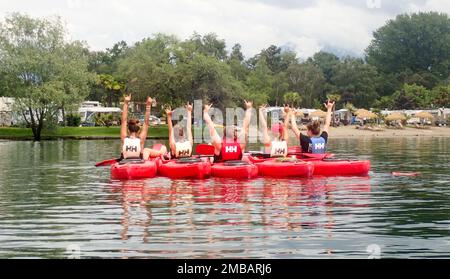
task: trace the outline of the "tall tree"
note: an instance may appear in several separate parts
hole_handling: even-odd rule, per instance
[[[240,62],[243,62],[244,60],[244,56],[242,52],[242,47],[241,45],[237,43],[232,47],[232,51],[231,51],[229,59],[231,60],[235,59]]]
[[[307,60],[309,64],[310,63],[321,69],[327,82],[331,82],[334,67],[336,67],[339,63],[340,62],[339,58],[335,55],[324,51],[320,51]]]
[[[338,64],[334,66],[332,73],[332,82],[336,89],[336,91],[341,93],[341,101],[344,103],[350,102],[359,107],[368,107],[378,97],[377,90],[380,79],[375,67],[367,64],[361,59],[356,58],[346,57]]]
[[[323,99],[323,86],[325,82],[325,78],[321,70],[317,67],[313,65],[308,63],[304,63],[300,64],[296,63],[289,66],[286,72],[288,78],[289,84],[289,89],[292,91],[302,93],[302,104],[308,107],[312,107],[317,99]]]
[[[395,108],[400,109],[420,109],[431,108],[433,103],[431,92],[424,87],[413,84],[413,85],[404,84],[401,90],[396,91],[392,96],[394,103]]]
[[[16,13],[5,19],[5,22],[0,24],[0,52],[2,57],[0,67],[6,75],[9,85],[9,94],[15,98],[15,109],[23,115],[24,120],[30,125],[35,140],[41,140],[41,133],[45,123],[56,118],[61,109],[79,104],[87,94],[87,86],[92,77],[87,70],[88,62],[86,51],[82,44],[78,42],[65,41],[66,32],[59,18],[53,19],[37,19]]]
[[[369,64],[376,66],[383,75],[393,76],[399,80],[397,83],[390,83],[396,87],[402,86],[403,82],[407,82],[402,74],[411,70],[413,74],[418,73],[428,73],[435,76],[439,80],[443,80],[449,77],[450,71],[450,20],[447,14],[432,12],[427,13],[415,13],[410,15],[406,14],[397,16],[395,20],[391,20],[384,26],[378,29],[374,34],[374,38],[369,46],[366,50],[366,58]],[[393,92],[383,92],[383,94],[390,94]],[[392,89],[388,87],[387,90]]]

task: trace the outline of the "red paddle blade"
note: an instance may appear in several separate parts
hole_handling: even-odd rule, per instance
[[[95,167],[99,167],[108,166],[113,164],[117,162],[117,159],[108,159],[110,160],[106,160],[95,164]]]
[[[200,144],[196,146],[195,152],[200,155],[204,155],[213,156],[215,152],[215,150],[214,146],[207,144]]]

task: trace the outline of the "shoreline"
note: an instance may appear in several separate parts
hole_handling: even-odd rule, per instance
[[[409,127],[402,129],[384,129],[384,131],[375,131],[356,129],[356,126],[342,126],[340,127],[332,127],[330,130],[330,139],[343,139],[382,138],[428,138],[436,137],[443,138],[450,137],[450,127],[431,127],[428,129],[420,129]],[[97,134],[93,131],[92,136],[84,134],[82,135],[57,135],[43,135],[41,139],[42,141],[65,140],[115,140],[120,139],[119,134],[115,135],[101,135]],[[33,141],[33,137],[27,134],[13,134],[1,133],[1,127],[0,130],[0,140],[19,141]],[[157,135],[146,137],[150,140],[168,140],[168,136],[165,136],[163,131],[158,131]],[[302,133],[306,133],[306,131],[302,131]],[[292,131],[291,133],[291,137],[293,137]]]

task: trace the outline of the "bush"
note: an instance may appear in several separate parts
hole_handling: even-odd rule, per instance
[[[108,127],[112,126],[114,120],[114,116],[111,114],[96,114],[94,120],[95,118],[95,126],[104,126]]]
[[[42,130],[44,134],[56,134],[58,127],[58,122],[57,118],[53,117],[48,117],[50,118],[46,118],[46,120],[44,123]]]
[[[76,127],[80,126],[81,122],[81,117],[79,115],[75,114],[70,114],[66,116],[66,125],[70,127]]]

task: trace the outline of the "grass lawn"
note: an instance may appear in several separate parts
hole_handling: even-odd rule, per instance
[[[42,138],[44,139],[48,138],[52,139],[59,138],[120,138],[120,127],[59,127],[55,133],[50,133],[42,132]],[[26,139],[34,137],[30,128],[20,128],[0,127],[0,138],[7,139]],[[162,125],[155,127],[149,127],[149,138],[168,138],[168,132],[167,125]]]

